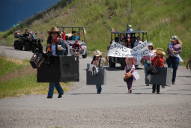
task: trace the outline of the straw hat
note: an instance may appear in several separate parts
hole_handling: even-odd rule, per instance
[[[102,52],[98,50],[97,50],[94,52],[94,56],[102,56]]]
[[[179,40],[178,36],[174,35],[173,35],[170,40],[172,41],[175,40]]]
[[[166,54],[162,48],[157,48],[155,52],[157,54],[165,56]]]
[[[48,32],[49,34],[52,33],[60,33],[60,30],[56,27],[52,27]]]
[[[154,43],[150,42],[149,41],[148,46],[153,46],[153,44]]]

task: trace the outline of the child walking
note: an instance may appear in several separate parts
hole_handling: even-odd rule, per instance
[[[134,57],[127,57],[125,60],[126,64],[125,68],[124,81],[127,83],[128,93],[132,93],[132,89],[133,79],[134,79],[132,74],[135,70],[135,61]]]
[[[164,55],[165,57],[165,51],[164,53],[163,49],[158,48],[157,50],[156,48],[156,55],[152,60],[152,64],[155,68],[156,66],[157,71],[160,72],[161,68],[164,67],[165,59]],[[160,85],[158,84],[153,84],[152,89],[152,93],[155,93],[157,90],[157,94],[160,94]]]

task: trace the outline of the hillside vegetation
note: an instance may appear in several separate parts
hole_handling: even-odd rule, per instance
[[[15,29],[19,29],[27,27],[41,34],[42,38],[46,39],[47,35],[47,31],[53,26],[85,26],[87,32],[86,36],[90,52],[91,51],[97,49],[104,51],[106,51],[106,48],[110,40],[110,32],[112,28],[119,31],[125,31],[127,24],[132,24],[134,29],[140,29],[148,31],[149,36],[149,40],[153,42],[156,47],[161,47],[165,49],[169,41],[170,37],[174,34],[179,36],[183,43],[183,51],[181,55],[185,60],[191,56],[191,47],[190,43],[191,39],[191,14],[191,0],[74,0],[70,3],[65,0],[63,0],[55,6],[48,10],[30,18],[22,23],[21,25],[11,29],[5,32],[1,33],[1,39],[3,40],[2,36],[9,44],[13,42],[13,37],[12,33]]]

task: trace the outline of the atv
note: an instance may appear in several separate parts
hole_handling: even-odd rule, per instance
[[[30,51],[34,52],[36,48],[40,49],[41,50],[42,48],[42,44],[41,46],[42,39],[38,38],[35,38],[37,37],[33,34],[35,33],[21,34],[17,32],[16,33],[15,31],[14,36],[16,39],[14,42],[14,48],[18,50]]]

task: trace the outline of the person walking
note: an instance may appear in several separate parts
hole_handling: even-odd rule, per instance
[[[130,56],[131,57],[127,57],[125,60],[126,64],[125,68],[124,81],[126,82],[128,90],[128,93],[132,93],[132,87],[133,81],[134,77],[133,79],[133,74],[132,74],[135,70],[135,61],[134,57]]]
[[[180,61],[182,61],[182,59],[179,54],[181,53],[182,47],[182,43],[179,38],[175,35],[171,37],[171,41],[168,45],[167,52],[168,55],[167,62],[168,67],[173,69],[172,84],[175,84],[177,70],[179,65]]]
[[[49,32],[48,30],[49,36],[47,42],[48,43],[47,48],[47,53],[52,56],[59,56],[66,55],[67,53],[67,46],[63,43],[65,42],[61,39],[60,35],[60,31],[57,27],[53,27]],[[53,96],[54,88],[56,88],[58,92],[58,98],[61,98],[64,93],[64,91],[61,86],[59,82],[55,81],[56,82],[50,82],[49,85],[48,95],[47,98],[52,98]]]
[[[151,61],[153,57],[154,58],[155,55],[153,43],[148,43],[149,54],[147,56],[143,56],[141,60],[141,61],[144,66],[145,80],[146,87],[147,86],[149,86],[149,79],[148,76],[149,78],[149,74],[148,70],[151,65]]]
[[[164,55],[165,57],[165,51],[164,53],[163,49],[159,48],[157,49],[156,50],[156,56],[151,60],[151,64],[154,66],[158,74],[161,70],[161,68],[165,67],[164,66],[165,60]],[[153,84],[152,89],[152,93],[155,93],[157,90],[157,94],[160,94],[160,85],[158,84]],[[154,73],[153,75],[155,75]]]
[[[99,75],[99,70],[102,66],[103,68],[104,62],[104,61],[102,57],[102,53],[98,50],[97,49],[94,53],[93,60],[92,58],[91,64],[95,66],[95,69],[94,69],[97,75],[98,73]],[[101,83],[100,81],[97,81],[96,87],[97,91],[97,94],[101,94],[102,90]]]

